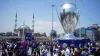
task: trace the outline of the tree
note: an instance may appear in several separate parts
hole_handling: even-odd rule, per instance
[[[57,37],[57,32],[54,30],[52,30],[50,34],[51,37]]]

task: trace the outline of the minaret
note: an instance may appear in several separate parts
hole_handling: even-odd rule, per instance
[[[32,24],[33,22],[32,28],[32,32],[34,35],[34,13],[33,15],[33,19]]]
[[[15,27],[14,31],[16,34],[17,30],[17,11],[15,17],[16,18],[15,21]]]

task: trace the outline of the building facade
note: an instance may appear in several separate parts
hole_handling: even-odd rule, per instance
[[[80,37],[89,38],[91,40],[96,41],[100,41],[100,26],[97,24],[93,24],[93,25],[86,28],[82,27],[83,28],[79,28],[74,31],[76,37]]]

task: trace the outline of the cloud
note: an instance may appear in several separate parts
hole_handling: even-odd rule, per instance
[[[34,31],[37,32],[43,33],[46,32],[48,36],[49,36],[52,29],[52,21],[46,20],[35,20],[34,25],[35,23],[34,28],[35,28]],[[58,34],[61,33],[63,33],[64,32],[62,27],[59,21],[54,21],[54,30],[56,30]],[[28,25],[32,30],[32,20],[29,20],[25,21],[25,24]]]
[[[49,34],[50,36],[50,33],[52,29],[52,22],[50,21],[46,21],[38,20],[40,21],[36,21],[35,24],[35,32],[40,32],[41,33],[46,32],[48,36]],[[63,33],[63,30],[61,26],[60,22],[54,21],[54,30],[58,31],[56,32],[59,33]]]
[[[48,36],[49,36],[52,29],[52,22],[48,20],[36,20],[35,23],[34,27],[35,27],[34,31],[35,29],[35,32],[39,32],[42,33],[46,32]],[[54,30],[56,30],[58,34],[63,33],[64,32],[62,27],[59,21],[54,21]],[[4,30],[0,30],[2,32],[6,32],[10,30],[10,31],[14,31],[13,30],[14,27],[4,26],[0,25],[0,26],[4,27]],[[26,20],[25,23],[27,25],[32,29],[32,20]],[[19,26],[23,24],[23,22],[22,22],[18,24],[18,29],[19,27]]]

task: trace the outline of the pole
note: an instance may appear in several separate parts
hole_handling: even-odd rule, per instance
[[[54,23],[54,18],[53,9],[55,5],[52,5],[52,29],[53,31],[54,24],[53,21]]]
[[[17,22],[17,11],[16,14],[15,19],[16,17],[15,22],[15,30],[14,30],[16,34]]]
[[[34,37],[34,13],[33,15],[33,39]]]
[[[54,18],[53,9],[55,5],[51,5],[52,9],[52,27],[51,36],[52,44],[53,42],[53,36],[52,32],[53,30],[54,25],[53,21],[54,23]]]
[[[55,7],[56,11],[59,21],[60,19],[60,18],[59,14],[57,10],[57,6],[56,9]]]

